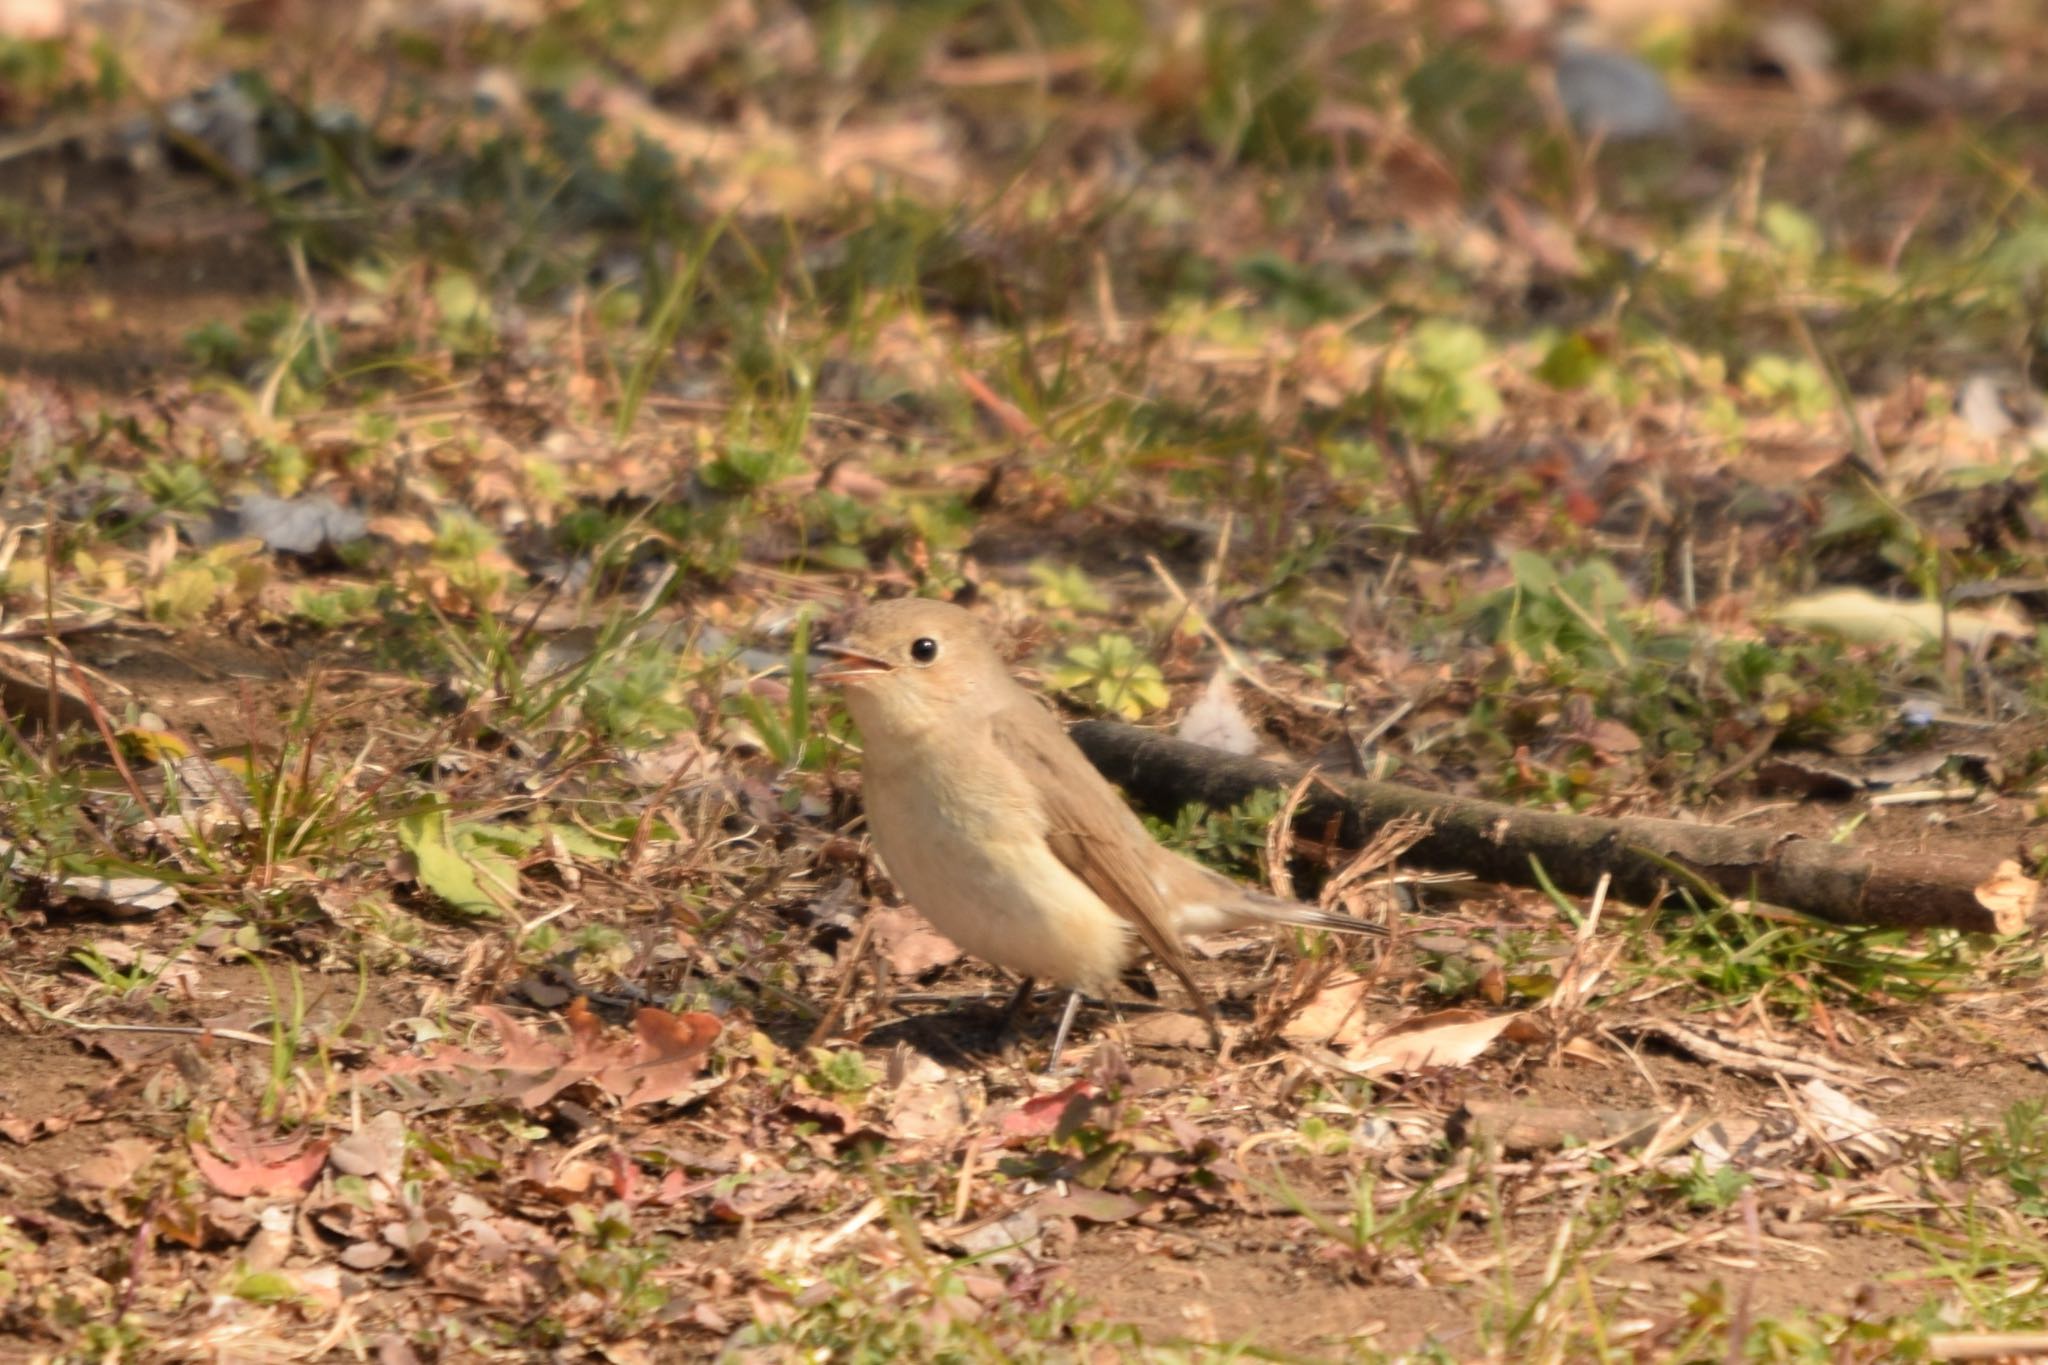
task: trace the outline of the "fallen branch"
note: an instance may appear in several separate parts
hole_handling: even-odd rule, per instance
[[[2048,1332],[1952,1333],[1930,1333],[1927,1338],[1928,1356],[1935,1360],[2010,1360],[2048,1356]]]
[[[1470,1098],[1446,1119],[1446,1136],[1455,1147],[1490,1141],[1512,1156],[1523,1156],[1559,1150],[1571,1145],[1611,1147],[1633,1152],[1648,1144],[1672,1117],[1667,1111],[1653,1109],[1623,1110],[1600,1107],[1532,1106],[1522,1099],[1502,1100]]]
[[[1298,819],[1307,831],[1334,829],[1340,845],[1353,848],[1392,819],[1420,816],[1431,828],[1407,854],[1411,864],[1438,871],[1463,871],[1497,883],[1537,887],[1536,866],[1563,892],[1586,895],[1611,872],[1614,895],[1648,905],[1684,881],[1680,868],[1731,897],[1750,897],[1843,925],[1918,929],[1940,927],[2006,935],[2019,933],[2033,921],[2041,887],[2013,864],[1989,857],[1925,853],[1895,848],[1856,848],[1785,833],[1641,818],[1608,819],[1532,810],[1386,783],[1354,782],[1337,787],[1317,783],[1304,797]],[[1069,731],[1095,766],[1145,808],[1168,819],[1190,803],[1228,809],[1261,789],[1287,789],[1301,778],[1298,770],[1225,753],[1115,722],[1090,721]]]

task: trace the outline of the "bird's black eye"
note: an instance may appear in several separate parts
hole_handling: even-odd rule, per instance
[[[919,637],[912,642],[909,653],[913,661],[919,664],[929,664],[935,660],[939,652],[938,642],[930,637]]]

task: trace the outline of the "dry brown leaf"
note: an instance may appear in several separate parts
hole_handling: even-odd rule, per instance
[[[125,1187],[134,1176],[159,1153],[160,1144],[140,1138],[121,1138],[110,1143],[97,1154],[75,1163],[66,1173],[67,1185],[105,1192],[117,1191]]]
[[[1128,1024],[1124,1032],[1131,1043],[1142,1046],[1197,1049],[1208,1048],[1210,1041],[1208,1026],[1198,1015],[1183,1011],[1160,1011],[1146,1014]]]
[[[810,1193],[810,1182],[798,1176],[786,1174],[766,1174],[738,1185],[729,1192],[713,1200],[708,1211],[713,1218],[730,1223],[756,1221],[792,1207]]]
[[[966,1127],[974,1112],[963,1084],[953,1078],[939,1062],[923,1054],[911,1054],[901,1065],[901,1075],[888,1098],[888,1126],[901,1139],[913,1142],[950,1140]]]
[[[1465,1066],[1486,1052],[1498,1038],[1523,1017],[1521,1012],[1486,1014],[1466,1009],[1448,1009],[1403,1020],[1365,1045],[1347,1061],[1347,1068],[1363,1075]]]
[[[355,1132],[336,1141],[330,1153],[330,1159],[335,1168],[343,1174],[379,1180],[395,1191],[402,1177],[408,1131],[403,1116],[391,1109],[375,1114]]]
[[[1883,1165],[1899,1160],[1905,1149],[1894,1130],[1872,1111],[1821,1080],[1811,1079],[1799,1086],[1798,1093],[1808,1104],[1808,1118],[1834,1147],[1852,1152],[1874,1165]]]
[[[1147,1205],[1131,1195],[1075,1184],[1063,1195],[1049,1195],[1039,1200],[1034,1208],[1041,1216],[1070,1217],[1093,1223],[1108,1223],[1124,1221],[1143,1212]]]
[[[697,1091],[704,1063],[722,1027],[715,1016],[698,1012],[676,1015],[661,1009],[650,1007],[637,1010],[634,1019],[635,1040],[628,1062],[598,1078],[601,1084],[619,1096],[628,1107],[681,1098]],[[620,1095],[620,1086],[629,1087]]]
[[[1975,888],[1975,898],[1993,915],[1996,932],[2002,935],[2018,934],[2026,928],[2032,919],[2039,901],[2040,883],[2026,875],[2016,861],[2008,859],[2000,862],[1990,878]]]
[[[1786,601],[1766,617],[1789,628],[1836,635],[1857,643],[1902,645],[1910,648],[1949,638],[1974,649],[1997,640],[2026,638],[2033,632],[2033,624],[2018,607],[2008,602],[1994,602],[1967,609],[1944,610],[1939,603],[1888,598],[1859,587],[1831,587]]]
[[[1342,1048],[1357,1044],[1366,1036],[1367,1022],[1363,1007],[1364,997],[1371,984],[1366,978],[1354,974],[1339,977],[1324,985],[1311,1000],[1284,1023],[1279,1032],[1289,1042],[1326,1044]]]
[[[939,86],[971,88],[1047,81],[1082,73],[1103,61],[1108,51],[1105,45],[1086,42],[1061,48],[1032,48],[1018,52],[996,52],[966,56],[935,54],[926,62],[925,78]]]
[[[907,908],[891,907],[869,911],[872,937],[877,949],[898,977],[913,978],[954,963],[962,956],[957,946],[934,929],[920,914]]]
[[[121,706],[133,697],[131,690],[99,672],[65,662],[53,670],[49,651],[0,641],[0,700],[9,715],[20,716],[33,725],[45,725],[50,718],[53,698],[57,725],[91,727],[95,722],[92,701],[82,689],[81,678],[94,689],[101,706],[118,715]]]

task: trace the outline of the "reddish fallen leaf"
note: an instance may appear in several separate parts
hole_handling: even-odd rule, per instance
[[[623,1149],[614,1146],[607,1155],[612,1177],[612,1192],[614,1197],[628,1204],[637,1204],[645,1198],[644,1181],[636,1165]]]
[[[577,1158],[553,1162],[536,1151],[530,1155],[526,1177],[531,1189],[545,1198],[566,1206],[585,1202],[593,1191],[613,1192],[617,1175],[610,1165],[584,1158]]]
[[[704,1090],[703,1067],[722,1026],[715,1016],[695,1012],[678,1015],[651,1006],[637,1011],[631,1035],[607,1028],[579,996],[564,1013],[568,1036],[547,1036],[534,1031],[502,1009],[486,1005],[476,1011],[500,1037],[502,1051],[496,1057],[451,1045],[418,1056],[389,1059],[370,1069],[365,1080],[443,1076],[455,1079],[454,1093],[431,1096],[427,1102],[446,1107],[509,1101],[524,1109],[537,1110],[574,1085],[589,1083],[629,1108],[690,1097]]]
[[[475,1012],[490,1023],[498,1035],[502,1052],[492,1063],[516,1071],[543,1071],[560,1065],[567,1057],[565,1050],[542,1039],[504,1010],[490,1005],[478,1005]],[[584,1005],[580,998],[571,1003],[572,1011]]]
[[[964,366],[955,364],[954,378],[1011,436],[1033,447],[1041,447],[1050,444],[1040,427],[1016,405],[998,394],[978,376]]]
[[[196,1168],[215,1190],[232,1197],[294,1194],[309,1188],[325,1165],[330,1144],[325,1140],[312,1140],[305,1134],[262,1137],[243,1118],[224,1109],[216,1111],[206,1141],[193,1141],[189,1147]]]
[[[1005,1140],[1024,1139],[1048,1136],[1057,1130],[1070,1105],[1077,1102],[1086,1103],[1096,1095],[1098,1089],[1091,1081],[1081,1080],[1053,1093],[1036,1096],[1002,1117],[1000,1129]]]
[[[634,1020],[635,1042],[629,1064],[598,1079],[607,1089],[619,1095],[619,1086],[630,1081],[631,1087],[621,1097],[627,1107],[656,1103],[694,1093],[710,1050],[722,1027],[714,1015],[698,1012],[677,1015],[650,1006],[637,1011]]]
[[[707,1176],[694,1179],[679,1166],[667,1171],[654,1191],[645,1197],[648,1202],[669,1208],[688,1198],[711,1191],[719,1184],[721,1176]]]

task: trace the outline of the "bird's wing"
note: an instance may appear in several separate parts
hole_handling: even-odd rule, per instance
[[[1206,999],[1193,980],[1179,938],[1172,907],[1163,898],[1146,864],[1157,845],[1139,822],[1048,712],[1027,694],[990,716],[996,748],[1020,768],[1039,798],[1048,846],[1098,897],[1131,924],[1149,950],[1171,970],[1206,1014]]]

